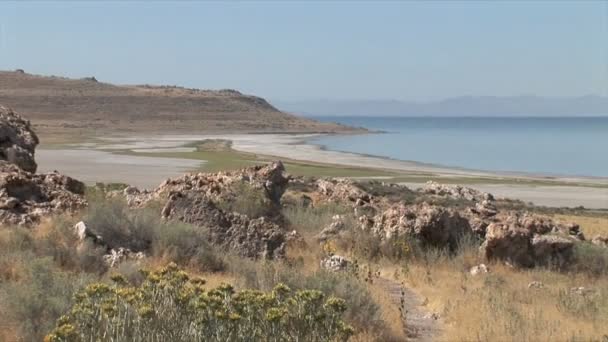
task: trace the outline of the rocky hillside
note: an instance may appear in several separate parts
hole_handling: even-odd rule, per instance
[[[243,94],[234,90],[208,90],[190,89],[173,86],[154,86],[148,85],[120,86],[100,82],[93,77],[78,79],[34,75],[18,70],[13,72],[0,71],[0,103],[10,107],[26,116],[36,123],[38,130],[53,129],[107,129],[124,131],[207,132],[330,132],[352,131],[348,127],[301,118],[279,111],[262,98]]]

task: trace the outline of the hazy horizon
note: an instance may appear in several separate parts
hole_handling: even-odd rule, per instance
[[[104,82],[122,84],[165,84],[206,89],[234,88],[275,101],[298,101],[314,99],[390,99],[421,102],[464,96],[516,96],[527,94],[545,97],[575,97],[589,95],[608,96],[608,2],[432,2],[278,3],[258,2],[238,3],[154,2],[86,3],[68,2],[64,3],[2,2],[0,6],[0,70],[23,69],[30,73],[78,78],[92,76]]]

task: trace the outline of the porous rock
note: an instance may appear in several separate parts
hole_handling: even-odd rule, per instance
[[[401,204],[393,206],[389,208],[372,219],[374,223],[371,230],[383,238],[388,239],[397,236],[405,235],[414,237],[426,244],[431,246],[455,248],[460,237],[465,234],[471,231],[468,221],[462,217],[455,211],[433,205],[424,203],[410,206]]]
[[[167,219],[174,219],[206,229],[209,234],[210,242],[227,250],[245,257],[271,259],[283,257],[287,240],[286,233],[278,226],[264,217],[251,219],[245,215],[237,213],[227,213],[216,206],[214,202],[203,193],[198,191],[181,191],[173,194],[162,210],[163,217]]]
[[[22,169],[29,172],[36,172],[37,166],[34,157],[35,149],[39,142],[37,135],[33,131],[31,127],[30,122],[14,112],[9,108],[0,106],[0,159],[16,165]]]
[[[87,203],[84,197],[84,184],[70,177],[55,172],[44,174],[37,174],[31,173],[5,161],[0,161],[0,222],[4,224],[29,225],[39,222],[44,216],[66,212],[74,212],[85,207]]]
[[[331,255],[321,260],[320,267],[327,270],[336,272],[346,270],[350,262],[347,258],[339,255]]]
[[[465,187],[458,185],[450,185],[442,184],[432,181],[428,181],[420,190],[422,193],[429,194],[457,199],[465,199],[465,200],[481,202],[485,200],[488,201],[493,201],[495,197],[491,194],[482,192],[471,188]]]

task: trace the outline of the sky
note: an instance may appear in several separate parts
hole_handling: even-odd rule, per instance
[[[520,95],[559,96],[608,95],[608,1],[565,1],[381,2],[352,1],[316,2],[231,2],[0,2],[0,70],[24,69],[30,73],[76,77],[94,76],[101,81],[123,84],[165,84],[210,89],[230,88],[276,100],[293,101],[312,99],[361,99],[432,100],[465,95],[515,96]]]

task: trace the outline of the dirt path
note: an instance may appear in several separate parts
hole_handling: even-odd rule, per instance
[[[441,323],[424,305],[422,298],[410,289],[395,281],[384,278],[377,278],[375,282],[389,293],[393,303],[399,307],[405,308],[405,315],[404,319],[405,331],[409,341],[421,341],[425,342],[438,340],[441,330]]]

